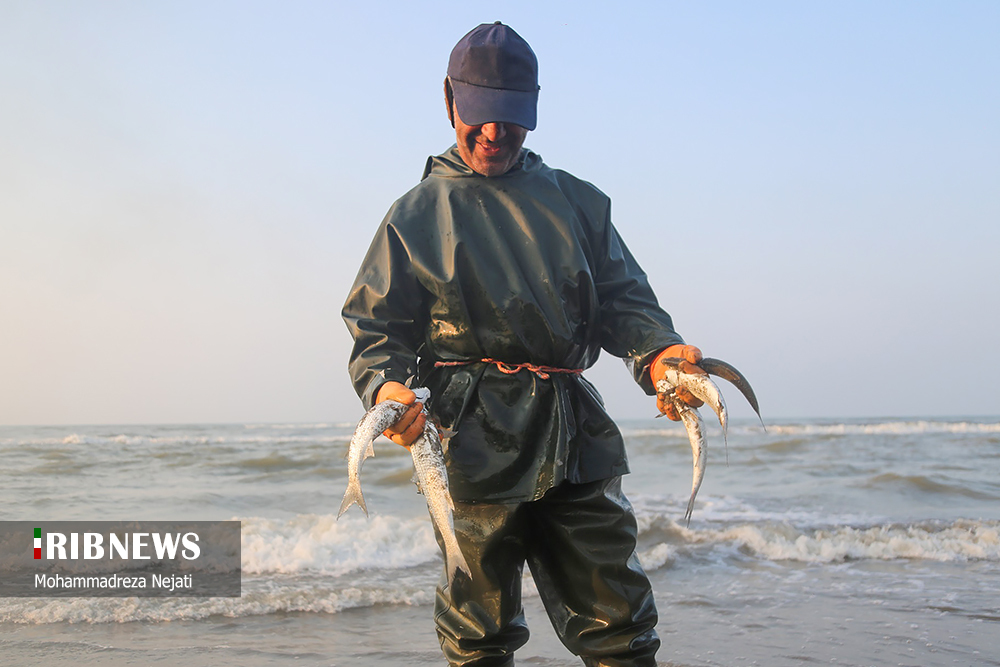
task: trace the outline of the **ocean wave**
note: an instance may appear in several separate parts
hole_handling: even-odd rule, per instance
[[[0,623],[22,624],[155,622],[202,619],[211,616],[240,617],[289,612],[333,613],[384,604],[431,605],[442,561],[429,521],[424,518],[405,519],[391,516],[375,516],[370,520],[346,516],[338,523],[333,515],[302,515],[289,519],[245,518],[242,522],[243,595],[239,598],[76,598],[68,599],[0,598]],[[720,551],[730,557],[799,562],[822,565],[861,560],[1000,561],[1000,521],[964,521],[801,528],[786,522],[758,521],[690,529],[661,513],[645,510],[640,513],[641,560],[648,571],[674,566],[701,550]],[[533,581],[526,573],[523,583],[525,597],[538,595]]]
[[[66,436],[18,439],[8,438],[0,441],[0,446],[9,448],[18,447],[23,448],[65,446],[102,446],[106,445],[135,447],[175,445],[220,445],[229,446],[248,445],[311,444],[324,445],[332,443],[346,443],[350,441],[350,434],[320,434],[298,435],[283,434],[267,435],[193,435],[189,434],[172,436],[119,434],[111,435],[95,435],[79,433],[71,433]]]
[[[141,598],[113,598],[31,599],[0,598],[0,623],[28,624],[161,622],[205,619],[211,616],[241,617],[293,612],[336,613],[349,609],[370,607],[383,604],[427,605],[433,601],[434,582],[423,577],[407,581],[398,579],[381,583],[353,586],[321,579],[291,579],[283,581],[279,578],[244,582],[242,598],[181,598],[163,599]]]
[[[840,423],[818,424],[799,423],[783,424],[767,424],[768,434],[775,435],[902,435],[921,434],[979,434],[1000,433],[1000,422],[913,420],[911,421],[893,421],[862,423]]]
[[[665,428],[622,428],[621,431],[630,448],[644,445],[649,442],[658,442],[662,439],[677,440],[687,440],[687,436],[683,427],[675,428],[669,426]]]
[[[679,423],[667,421],[663,427],[655,428],[631,426],[621,427],[621,432],[626,439],[634,440],[646,438],[665,438],[678,439],[686,441],[688,437],[684,427]],[[730,434],[744,432],[748,433],[755,432],[763,432],[759,426],[742,427],[730,425],[728,430]],[[721,427],[712,423],[706,423],[702,426],[708,434],[715,435],[722,435]]]
[[[308,572],[339,576],[362,570],[392,570],[408,568],[441,559],[430,521],[427,517],[404,519],[396,516],[376,515],[369,520],[361,516],[345,515],[338,521],[334,514],[321,515],[301,515],[285,520],[251,518],[242,520],[242,568],[246,574],[287,574]]]
[[[987,519],[926,520],[903,523],[851,513],[833,517],[824,512],[778,508],[767,511],[735,498],[709,496],[700,500],[697,522],[687,527],[682,518],[686,499],[661,496],[638,496],[632,499],[636,510],[640,542],[648,552],[662,544],[672,549],[661,564],[671,562],[682,553],[692,554],[706,549],[746,555],[770,561],[795,561],[813,563],[837,563],[855,560],[889,560],[904,559],[949,562],[983,561],[1000,562],[1000,521]]]
[[[271,424],[267,423],[251,424],[246,424],[242,427],[248,430],[260,429],[279,430],[277,429],[296,430],[350,429],[356,428],[356,423],[340,422],[331,422],[329,423],[303,423],[299,424],[293,423],[277,423]]]
[[[688,544],[735,547],[742,553],[772,561],[793,561],[817,564],[864,560],[925,560],[941,562],[1000,561],[1000,522],[960,520],[950,523],[891,524],[863,527],[831,527],[802,530],[790,524],[747,524],[718,529],[696,530],[685,536]]]
[[[387,604],[431,604],[443,561],[428,518],[405,518],[377,515],[369,519],[345,515],[339,522],[334,515],[301,515],[283,520],[252,517],[242,519],[241,544],[243,595],[239,598],[190,598],[156,599],[144,598],[0,599],[0,623],[41,624],[63,622],[110,623],[194,620],[215,615],[238,617],[287,612],[335,613],[348,609]]]
[[[780,523],[801,526],[842,525],[871,525],[883,519],[867,513],[843,512],[833,515],[826,509],[812,509],[780,504],[765,509],[740,497],[700,493],[697,498],[695,514],[696,526],[708,526]],[[656,539],[657,534],[668,535],[683,542],[693,529],[688,530],[681,521],[688,501],[688,495],[630,494],[631,501],[635,509],[640,536]]]
[[[896,487],[922,494],[935,494],[956,495],[978,500],[1000,500],[998,496],[971,488],[965,481],[958,481],[951,483],[936,480],[924,475],[902,475],[894,473],[883,473],[872,477],[862,484],[862,488],[870,488],[877,489],[889,487]]]
[[[823,563],[865,559],[887,560],[906,559],[941,561],[1000,560],[1000,521],[962,519],[949,522],[881,523],[867,526],[854,516],[846,517],[859,523],[816,527],[814,515],[766,515],[746,508],[743,521],[709,522],[706,527],[688,528],[678,521],[681,515],[670,508],[637,507],[637,519],[647,558],[658,567],[675,559],[681,547],[729,546],[765,559]],[[402,570],[442,561],[430,522],[424,517],[406,519],[390,516],[374,516],[371,520],[346,515],[338,522],[333,515],[302,515],[289,520],[243,519],[243,572],[256,575],[308,573],[342,576],[360,571]],[[737,507],[726,513],[732,519],[741,512]],[[707,510],[709,515],[717,518],[720,511]]]

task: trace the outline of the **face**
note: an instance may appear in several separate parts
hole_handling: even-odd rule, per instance
[[[515,124],[490,122],[480,125],[466,125],[458,115],[457,108],[452,108],[459,153],[464,162],[476,172],[484,176],[499,176],[510,170],[517,163],[522,145],[529,130]]]

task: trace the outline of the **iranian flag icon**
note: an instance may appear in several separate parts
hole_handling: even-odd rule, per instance
[[[34,528],[34,559],[41,559],[41,551],[42,553],[41,544],[41,528]]]

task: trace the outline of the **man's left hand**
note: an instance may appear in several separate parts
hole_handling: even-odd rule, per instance
[[[697,365],[703,358],[703,354],[699,348],[691,345],[677,344],[667,348],[658,355],[650,366],[650,372],[654,387],[666,375],[666,367],[661,363],[661,359],[674,357],[682,360],[678,366],[680,372],[695,374],[705,374],[704,370]],[[657,406],[661,413],[674,421],[679,421],[680,417],[672,400],[658,393],[657,398]],[[694,408],[701,407],[704,403],[683,387],[678,387],[675,391],[675,395],[686,404]]]

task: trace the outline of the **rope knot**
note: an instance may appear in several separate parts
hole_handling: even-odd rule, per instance
[[[526,362],[524,363],[513,364],[490,358],[484,358],[479,360],[457,361],[439,361],[435,362],[434,367],[440,367],[459,366],[480,363],[494,364],[502,373],[512,375],[524,370],[534,373],[541,379],[550,379],[550,374],[555,373],[578,375],[582,374],[583,369],[571,369],[542,365],[537,365]]]

